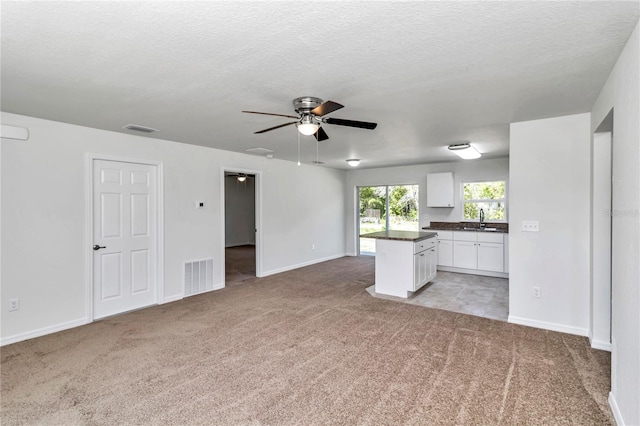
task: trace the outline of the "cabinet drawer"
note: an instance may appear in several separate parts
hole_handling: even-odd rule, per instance
[[[442,240],[452,240],[453,238],[453,232],[451,231],[438,231],[440,230],[436,231],[438,235],[437,234],[437,239]]]
[[[504,235],[500,233],[480,232],[476,234],[478,234],[477,241],[480,242],[494,243],[498,243],[502,244],[504,241],[503,237]]]
[[[418,241],[414,243],[414,254],[435,247],[436,243],[436,238],[429,238],[427,239]]]
[[[477,233],[472,231],[468,232],[458,231],[454,231],[453,234],[453,240],[456,241],[469,241],[476,242],[478,238]]]

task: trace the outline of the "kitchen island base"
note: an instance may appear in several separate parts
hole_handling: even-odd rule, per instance
[[[436,233],[428,232],[394,231],[383,232],[365,235],[370,238],[376,238],[375,283],[375,292],[379,294],[407,298],[413,293],[435,278],[437,271],[437,254]]]

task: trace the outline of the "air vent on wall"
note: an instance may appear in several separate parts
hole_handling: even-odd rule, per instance
[[[147,133],[152,133],[160,131],[157,129],[152,128],[133,124],[129,124],[122,127],[125,129],[138,132]]]
[[[207,291],[213,290],[213,259],[206,259],[197,261],[185,262],[184,275],[184,292],[185,296],[193,295]]]

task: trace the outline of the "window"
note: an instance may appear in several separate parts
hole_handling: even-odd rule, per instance
[[[419,231],[418,210],[418,201],[419,185],[386,185],[382,186],[358,187],[358,194],[359,212],[358,235],[387,230],[408,230]],[[368,238],[359,238],[359,254],[375,254],[375,240]]]
[[[506,181],[495,181],[493,182],[471,182],[463,183],[463,221],[475,221],[480,219],[480,209],[484,209],[485,221],[493,221],[495,222],[506,221],[505,193]]]

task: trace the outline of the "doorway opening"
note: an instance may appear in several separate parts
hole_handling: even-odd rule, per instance
[[[415,184],[408,185],[358,186],[358,196],[359,216],[357,224],[357,235],[388,230],[419,231],[418,201],[419,185]],[[375,255],[375,239],[358,237],[358,255]]]
[[[260,276],[259,224],[259,172],[233,169],[225,169],[223,173],[223,201],[224,205],[223,226],[224,243],[223,247],[224,259],[224,274],[225,284],[238,283]]]
[[[591,284],[590,292],[591,312],[590,336],[591,346],[598,349],[611,350],[612,282],[612,256],[613,182],[613,110],[611,110],[593,134],[591,174],[592,178],[591,186],[592,190],[591,205]]]

